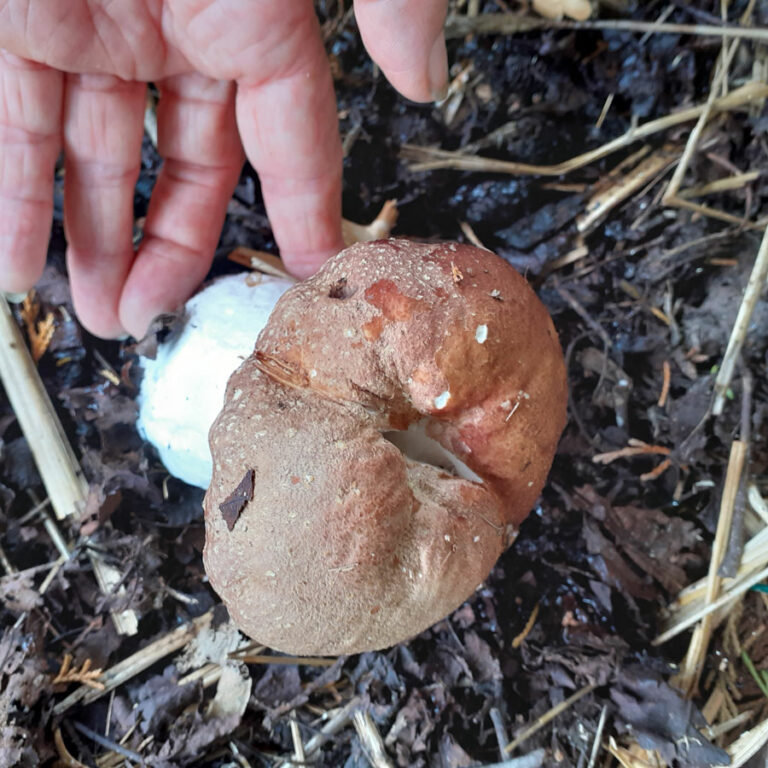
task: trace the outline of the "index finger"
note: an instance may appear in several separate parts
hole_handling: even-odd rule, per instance
[[[306,277],[314,273],[324,261],[343,247],[341,231],[341,199],[342,153],[333,85],[316,18],[312,11],[282,39],[278,61],[274,60],[263,78],[243,78],[238,81],[237,104],[237,120],[246,154],[259,175],[267,212],[286,267],[298,277]]]

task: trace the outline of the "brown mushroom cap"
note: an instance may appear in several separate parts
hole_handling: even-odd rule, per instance
[[[509,264],[487,251],[460,244],[425,245],[395,239],[352,246],[331,259],[315,276],[288,291],[279,301],[250,358],[230,378],[224,407],[209,433],[215,471],[205,501],[206,530],[205,563],[209,578],[241,630],[260,642],[287,653],[327,655],[358,652],[390,646],[424,630],[459,606],[484,580],[536,500],[545,481],[565,419],[567,392],[562,352],[549,314],[523,278]],[[411,460],[385,436],[416,423],[424,424],[427,433],[480,477],[482,483],[460,478],[444,468]]]

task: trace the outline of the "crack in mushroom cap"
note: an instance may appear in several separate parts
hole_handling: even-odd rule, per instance
[[[359,652],[389,646],[421,632],[457,608],[484,580],[536,500],[545,481],[565,419],[567,392],[562,352],[549,314],[523,278],[501,258],[480,249],[460,244],[427,245],[392,239],[352,246],[330,260],[315,276],[289,290],[279,301],[250,358],[230,377],[224,407],[209,433],[215,471],[205,500],[206,528],[205,563],[209,578],[241,629],[260,642],[287,653],[327,655]],[[483,481],[460,479],[445,468],[412,460],[384,436],[417,424]],[[230,531],[219,508],[251,469],[254,473],[254,492]]]

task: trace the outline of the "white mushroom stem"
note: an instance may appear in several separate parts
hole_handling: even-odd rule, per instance
[[[138,401],[140,410],[138,428],[143,437],[154,445],[169,472],[190,485],[207,488],[212,474],[212,464],[208,442],[208,432],[222,406],[227,380],[253,350],[257,338],[279,297],[293,284],[291,280],[249,273],[241,273],[218,278],[186,303],[183,327],[159,345],[155,360],[142,358],[144,374]]]
[[[155,359],[142,358],[143,376],[138,402],[140,410],[138,424],[139,433],[155,447],[162,462],[171,474],[194,487],[207,488],[213,472],[208,440],[208,433],[223,404],[226,385],[230,376],[252,352],[258,336],[279,298],[293,283],[287,279],[249,273],[220,277],[187,302],[181,328],[159,345]],[[475,482],[482,482],[481,477],[425,433],[426,421],[421,421],[400,432],[387,432],[383,435],[409,459],[436,466]],[[446,404],[450,393],[444,393],[443,398]]]

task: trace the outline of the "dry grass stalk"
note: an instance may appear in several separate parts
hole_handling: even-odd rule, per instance
[[[722,580],[718,572],[728,545],[736,500],[747,454],[747,444],[740,440],[734,440],[732,444],[721,502],[717,528],[713,543],[704,599],[704,605],[709,606],[715,601],[721,588]],[[675,679],[675,684],[690,697],[696,693],[712,632],[716,624],[712,612],[704,616],[691,637],[687,654]]]
[[[760,177],[762,171],[750,171],[752,172],[743,173],[730,176],[702,185],[685,189],[678,192],[678,198],[687,199],[739,189]]]
[[[762,496],[759,490],[755,484],[750,484],[748,488],[748,498],[750,506],[766,525],[768,525],[768,504]]]
[[[762,228],[766,222],[752,223],[744,219],[700,203],[694,203],[687,199],[690,195],[681,194],[682,182],[703,135],[704,130],[714,112],[714,105],[718,96],[726,96],[730,66],[739,46],[740,40],[724,41],[722,51],[717,63],[709,95],[702,112],[689,136],[685,149],[662,200],[663,204],[687,210],[725,222],[751,228]]]
[[[532,725],[527,728],[508,744],[505,746],[505,751],[508,755],[521,744],[540,730],[559,715],[585,696],[594,691],[597,685],[593,683],[582,688],[560,703],[553,707],[537,719]]]
[[[342,236],[347,246],[360,242],[367,242],[388,237],[397,220],[397,204],[395,200],[387,200],[375,219],[366,226],[342,219]],[[261,273],[295,281],[294,277],[288,273],[281,259],[270,253],[249,248],[245,246],[239,246],[229,253],[227,258],[231,261]]]
[[[725,593],[768,563],[768,528],[764,528],[746,543],[738,569],[734,578],[722,580]],[[679,593],[675,601],[668,608],[669,615],[665,627],[671,627],[679,621],[703,606],[706,590],[707,578],[705,577],[687,587]]]
[[[602,742],[602,737],[607,717],[608,705],[603,705],[596,729],[589,761],[587,768],[594,768],[600,749]]]
[[[232,261],[246,267],[271,276],[295,280],[286,270],[281,260],[272,254],[243,246],[239,246],[228,254],[227,258]]]
[[[307,742],[304,746],[305,756],[310,761],[317,752],[327,741],[338,733],[349,724],[355,711],[361,706],[361,702],[359,698],[354,698],[345,705],[335,710],[330,711],[325,714],[326,721],[322,728],[311,738]]]
[[[652,752],[645,750],[636,744],[631,744],[628,749],[619,745],[613,737],[610,737],[605,749],[616,759],[623,768],[666,768],[667,764],[660,757],[657,752]]]
[[[32,360],[7,302],[0,296],[0,378],[15,414],[29,444],[56,515],[59,521],[82,511],[87,492],[87,484],[47,393]]]
[[[728,768],[739,768],[754,756],[768,743],[768,719],[743,734],[732,744],[726,750],[731,758],[731,762]],[[714,768],[726,768],[726,766],[717,766]]]
[[[750,322],[755,308],[768,278],[768,227],[766,227],[747,286],[744,293],[722,362],[715,379],[712,412],[716,416],[721,414],[726,401],[727,393],[742,348],[745,341]]]
[[[360,242],[368,242],[388,237],[395,225],[398,217],[397,200],[388,200],[384,204],[374,220],[369,225],[363,225],[342,219],[342,234],[344,241],[347,246]]]
[[[523,16],[517,13],[491,13],[473,17],[453,14],[446,23],[445,32],[448,39],[464,37],[468,35],[501,34],[512,34],[529,32],[537,29],[554,28],[576,30],[616,30],[640,33],[686,35],[760,41],[768,43],[768,29],[729,25],[681,24],[639,21],[622,19],[585,21],[581,22],[559,21]]]
[[[291,715],[290,727],[293,745],[294,745],[294,760],[298,763],[304,763],[306,759],[298,721],[297,722],[295,710]]]
[[[356,731],[364,749],[366,755],[373,768],[395,768],[393,764],[386,752],[383,740],[372,718],[368,712],[364,710],[357,710],[354,714],[353,721]]]
[[[605,189],[598,190],[585,205],[585,211],[576,220],[576,226],[579,232],[584,233],[589,231],[605,217],[611,211],[625,201],[652,179],[667,170],[679,158],[679,152],[668,146],[650,156],[640,163],[630,172],[622,176],[617,174],[618,178],[616,182]]]
[[[410,144],[403,145],[402,158],[413,161],[409,169],[415,172],[442,169],[523,175],[558,176],[584,167],[637,141],[683,123],[698,119],[707,107],[706,104],[688,108],[661,118],[649,121],[629,131],[606,144],[557,164],[544,166],[495,159]],[[734,110],[756,100],[768,98],[768,84],[752,81],[734,90],[727,95],[714,101],[709,108],[715,114]]]
[[[666,642],[692,626],[707,615],[721,609],[740,597],[754,585],[768,578],[768,566],[733,585],[712,603],[701,607],[680,620],[659,635],[652,641],[652,645],[657,646]]]
[[[188,623],[175,629],[103,672],[100,679],[104,686],[103,690],[95,691],[85,686],[79,688],[54,706],[53,712],[57,716],[62,715],[73,706],[80,702],[87,704],[92,702],[139,674],[164,657],[184,647],[201,629],[210,624],[214,612],[210,609],[208,612]]]
[[[85,506],[88,486],[76,457],[65,435],[59,419],[5,298],[0,297],[0,379],[15,415],[30,447],[56,516],[60,520],[81,513]],[[89,549],[89,553],[97,582],[103,593],[111,595],[123,579],[120,573]],[[133,610],[110,613],[119,634],[134,635],[138,628],[138,618]],[[65,545],[58,548],[62,555],[70,553]],[[51,534],[57,543],[56,531]],[[121,587],[117,594],[125,592]]]

